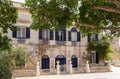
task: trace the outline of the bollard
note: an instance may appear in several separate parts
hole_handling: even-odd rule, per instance
[[[71,59],[69,63],[70,69],[69,67],[70,71],[69,69],[71,75],[72,74],[73,74],[72,62]]]
[[[90,67],[88,61],[86,61],[86,73],[90,73]]]
[[[39,68],[40,70],[39,62],[37,62],[36,71],[36,76],[39,76],[40,75],[40,71]]]
[[[60,67],[59,63],[61,62],[57,61],[57,75],[61,74],[60,73]]]

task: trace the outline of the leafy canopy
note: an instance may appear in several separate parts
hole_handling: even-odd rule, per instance
[[[90,33],[90,32],[94,33],[98,33],[102,31],[109,30],[110,30],[110,32],[109,34],[119,35],[119,33],[118,31],[120,30],[118,26],[119,26],[120,14],[120,9],[119,7],[120,1],[116,0],[25,0],[25,5],[27,10],[29,10],[32,15],[33,22],[31,26],[31,28],[35,29],[39,29],[40,28],[45,29],[55,27],[53,28],[62,27],[66,27],[64,28],[71,26],[73,23],[74,22],[77,27],[84,33]]]
[[[77,11],[78,1],[80,0],[26,0],[25,3],[25,4],[27,8],[30,12],[32,15],[33,22],[31,26],[31,28],[36,29],[42,28],[43,29],[50,28],[55,27],[53,28],[62,27],[67,27],[76,19],[77,15]]]
[[[7,36],[8,29],[13,30],[16,28],[12,25],[15,24],[16,22],[16,21],[18,14],[17,16],[17,11],[15,7],[13,5],[11,1],[12,0],[0,0],[0,50],[9,49],[11,45],[10,44],[10,40]]]

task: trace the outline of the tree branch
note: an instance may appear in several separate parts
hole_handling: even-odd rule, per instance
[[[105,11],[112,12],[120,14],[120,9],[116,8],[114,8],[106,6],[95,6],[94,9],[104,10]]]
[[[109,30],[113,32],[120,32],[120,27],[101,27],[98,29],[105,30]],[[76,23],[80,26],[81,26],[89,28],[95,30],[97,26],[92,25],[90,24],[78,23]]]
[[[111,0],[114,4],[120,8],[120,1],[116,0]]]

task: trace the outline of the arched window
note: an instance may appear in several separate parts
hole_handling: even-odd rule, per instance
[[[50,62],[49,56],[47,55],[43,55],[42,58],[41,68],[44,69],[49,69],[50,65],[49,61]]]
[[[71,31],[71,41],[76,42],[77,40],[77,29],[76,28],[72,28]]]
[[[62,65],[66,64],[66,57],[63,55],[58,55],[57,57],[56,55],[55,62],[55,67],[56,69],[57,61],[61,62],[60,63],[60,65]]]
[[[78,61],[76,56],[74,55],[72,55],[71,59],[73,68],[76,67],[78,67]]]
[[[78,32],[76,28],[72,28],[71,31],[68,32],[68,40],[73,42],[77,42],[78,41],[79,43],[80,39],[80,32]]]

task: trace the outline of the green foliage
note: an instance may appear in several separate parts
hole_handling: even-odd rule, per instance
[[[31,28],[35,29],[39,29],[40,28],[45,29],[55,27],[53,28],[64,27],[68,27],[73,21],[74,20],[75,20],[77,16],[76,15],[77,11],[77,7],[78,3],[79,0],[26,0],[25,3],[25,5],[32,15],[33,22],[31,26]]]
[[[13,5],[11,1],[12,0],[0,0],[0,51],[3,50],[9,49],[11,45],[10,43],[10,39],[8,38],[6,34],[7,34],[8,30],[8,29],[13,30],[15,30],[15,27],[12,25],[16,23],[16,21],[18,14],[17,16],[17,11],[15,7]]]
[[[94,33],[98,33],[102,31],[104,31],[107,29],[102,29],[107,26],[114,28],[114,27],[118,27],[119,25],[120,14],[115,12],[113,12],[106,10],[95,9],[94,7],[99,6],[103,8],[107,6],[109,9],[119,9],[116,4],[113,3],[112,0],[26,0],[25,3],[25,7],[32,15],[33,22],[31,26],[31,28],[36,29],[36,30],[41,28],[44,29],[52,28],[65,27],[65,28],[68,27],[72,26],[72,22],[75,22],[75,26],[85,35],[91,32]],[[114,35],[119,36],[120,34],[120,33]],[[90,24],[92,27],[91,29],[89,26]],[[110,34],[114,34],[115,33],[111,32]],[[87,24],[85,27],[84,24]]]
[[[15,66],[15,60],[11,51],[5,50],[4,51],[0,51],[0,63],[1,63],[6,66],[10,69],[13,69]]]
[[[12,0],[0,0],[0,24],[1,32],[6,33],[7,33],[8,28],[9,29],[13,29],[13,27],[14,29],[13,24],[16,23],[16,21],[18,14],[17,16],[17,11],[15,7],[13,5],[11,1]]]
[[[101,60],[106,59],[107,59],[107,60],[112,58],[110,57],[109,53],[113,53],[112,47],[111,46],[111,42],[109,38],[107,37],[103,37],[101,40],[97,41],[92,41],[88,43],[88,47],[87,48],[88,51],[97,51],[99,53],[99,57]]]
[[[11,48],[11,51],[5,50],[0,52],[0,63],[4,64],[6,66],[10,69],[12,70],[15,66],[20,66],[20,67],[24,65],[25,63],[26,61],[27,63],[28,56],[24,49],[20,47],[16,48]]]
[[[0,51],[5,50],[10,50],[11,46],[12,46],[11,43],[11,39],[10,39],[6,36],[2,36],[0,33]]]
[[[0,63],[0,79],[12,79],[12,74],[8,68],[4,65]]]
[[[26,51],[25,53],[25,50],[21,47],[16,48],[13,52],[15,52],[15,60],[16,66],[20,66],[20,67],[24,66],[28,59],[28,55]]]
[[[98,6],[101,7],[107,6],[106,7],[110,8],[109,9],[113,8],[117,9],[117,6],[112,2],[110,1],[112,0],[82,0],[81,3],[81,7],[79,9],[80,13],[79,14],[80,18],[79,18],[81,23],[86,23],[84,24],[92,25],[95,29],[90,30],[87,28],[80,27],[80,29],[84,32],[89,32],[87,31],[92,32],[102,32],[100,31],[104,29],[100,29],[107,26],[112,27],[113,27],[114,30],[114,27],[118,27],[119,26],[118,23],[120,18],[120,14],[118,13],[112,12],[105,10],[101,10],[93,8]],[[110,25],[108,24],[113,23]]]

